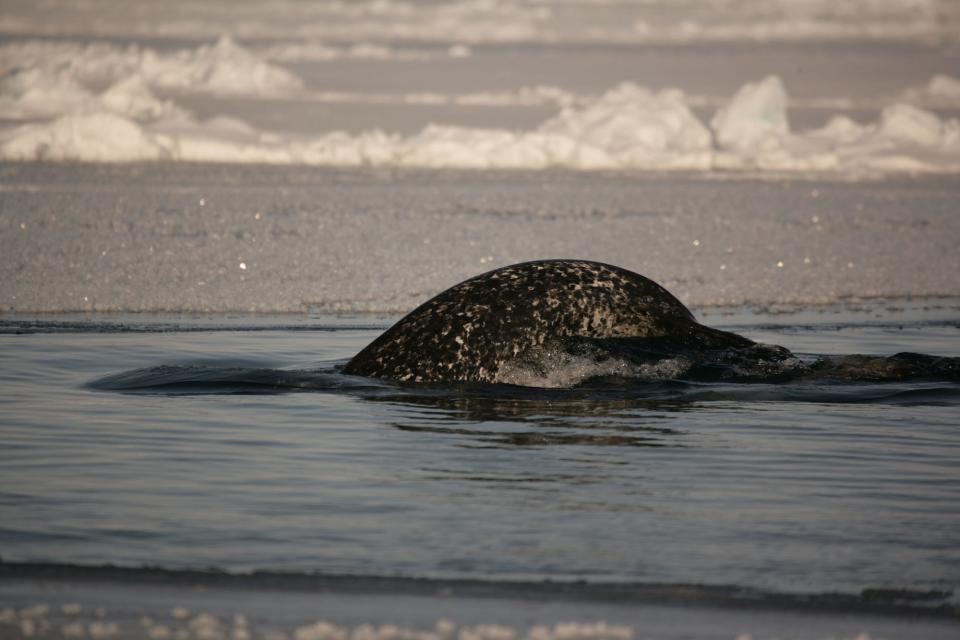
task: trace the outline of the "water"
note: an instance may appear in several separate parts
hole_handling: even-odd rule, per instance
[[[945,382],[688,385],[589,383],[572,390],[528,390],[512,387],[404,387],[340,375],[336,369],[389,324],[373,318],[145,318],[127,317],[57,318],[40,324],[8,316],[0,325],[0,478],[0,548],[4,560],[181,568],[256,569],[355,575],[736,585],[780,592],[858,592],[869,587],[949,591],[960,585],[960,493],[958,412],[960,384]],[[707,322],[805,354],[918,352],[960,356],[958,322],[900,317],[889,324],[850,318],[809,323],[752,315],[712,319]],[[126,391],[109,390],[103,378],[147,367],[127,379]]]

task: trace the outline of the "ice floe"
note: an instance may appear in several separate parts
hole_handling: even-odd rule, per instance
[[[781,80],[776,76],[770,76],[759,82],[746,84],[738,90],[728,105],[720,108],[711,120],[711,124],[716,134],[718,144],[723,148],[745,151],[768,149],[779,146],[783,138],[789,135],[789,128],[786,111],[787,105],[787,95]]]

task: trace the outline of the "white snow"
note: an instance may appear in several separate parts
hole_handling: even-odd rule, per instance
[[[301,100],[319,103],[392,104],[422,105],[508,107],[555,106],[563,107],[586,103],[597,98],[594,96],[578,95],[555,86],[547,85],[523,86],[516,90],[490,91],[480,91],[461,94],[455,94],[423,91],[417,92],[392,93],[361,91],[305,91],[296,96]]]
[[[127,105],[119,112],[135,119],[142,119],[144,108],[154,117],[168,115],[172,107],[161,105],[150,93],[149,88],[231,95],[281,95],[299,91],[303,85],[299,78],[287,70],[269,63],[224,35],[213,45],[164,53],[136,46],[120,47],[103,43],[86,43],[33,41],[0,45],[0,117],[25,119],[52,116],[89,109],[92,98],[111,85],[117,88],[106,97],[108,111],[117,112],[117,105]]]
[[[79,96],[68,113],[52,121],[0,129],[0,158],[18,160],[77,160],[114,162],[163,159],[202,162],[237,162],[350,166],[400,166],[446,168],[539,169],[553,167],[580,169],[697,169],[805,171],[960,171],[960,123],[903,102],[885,107],[878,122],[863,125],[838,115],[823,128],[793,133],[787,119],[788,96],[781,82],[775,75],[741,88],[711,120],[712,132],[691,111],[682,92],[674,90],[655,92],[630,84],[621,85],[579,108],[568,107],[530,132],[432,125],[412,136],[389,135],[376,130],[354,135],[336,132],[310,137],[274,134],[256,129],[236,119],[220,117],[200,122],[168,102],[158,101],[138,77],[124,80],[96,97],[79,93],[69,81],[64,94]]]
[[[68,69],[28,68],[9,72],[0,79],[0,116],[11,119],[37,117],[49,117],[75,108],[79,104],[91,98],[92,93],[79,83]]]
[[[140,61],[144,74],[152,84],[162,87],[206,91],[225,94],[272,94],[297,91],[303,87],[302,81],[291,72],[271,64],[236,43],[229,36],[221,36],[215,45],[201,47],[195,50],[185,50],[164,56],[149,50],[143,51]]]
[[[552,104],[564,107],[583,101],[584,97],[579,97],[570,92],[556,86],[542,85],[524,87],[516,91],[478,92],[456,96],[449,100],[458,105],[507,106],[535,106]]]
[[[960,78],[945,74],[936,74],[923,86],[909,89],[904,94],[904,100],[923,105],[947,107],[960,107]]]
[[[626,82],[598,96],[578,96],[557,87],[539,85],[508,91],[486,91],[454,96],[427,92],[400,94],[403,103],[454,108],[556,106],[560,113],[529,129],[482,128],[433,124],[412,135],[389,134],[375,129],[349,134],[333,130],[308,134],[272,133],[231,117],[198,118],[168,98],[158,98],[156,90],[176,97],[188,93],[259,97],[277,102],[286,97],[319,102],[350,101],[358,95],[306,90],[301,79],[224,36],[216,44],[167,52],[132,46],[30,41],[0,45],[0,117],[25,122],[0,128],[0,158],[10,160],[71,160],[109,162],[165,160],[172,161],[297,164],[340,166],[396,166],[469,169],[541,169],[553,167],[586,170],[714,170],[959,172],[960,168],[960,124],[921,108],[925,101],[958,99],[960,81],[945,75],[934,76],[924,88],[905,92],[904,101],[886,105],[875,123],[858,123],[840,114],[818,129],[793,132],[787,116],[791,101],[781,79],[775,75],[743,85],[705,125],[690,108],[705,102],[675,89],[656,91]],[[398,96],[366,96],[388,103]]]
[[[98,96],[99,105],[112,112],[139,121],[172,120],[179,120],[186,119],[188,115],[186,111],[177,107],[171,100],[160,100],[152,92],[141,75],[131,75],[113,85]]]
[[[692,113],[686,103],[683,93],[677,90],[667,90],[656,93],[628,83],[606,93],[594,102],[581,109],[568,108],[539,128],[538,133],[552,135],[571,143],[574,152],[558,159],[560,164],[576,168],[694,168],[705,169],[710,167],[711,133]]]
[[[443,58],[463,58],[472,55],[471,49],[464,45],[454,45],[441,49],[411,48],[402,48],[380,43],[359,43],[348,46],[334,46],[315,39],[302,41],[281,43],[255,50],[259,55],[268,60],[283,62],[327,62],[348,59],[419,61]]]
[[[829,170],[932,171],[951,172],[960,170],[960,125],[956,119],[942,119],[933,113],[904,103],[896,103],[885,107],[878,122],[863,126],[844,116],[835,116],[824,127],[801,133],[792,133],[787,118],[788,97],[780,78],[771,76],[760,82],[747,84],[739,90],[728,105],[719,109],[711,121],[719,149],[715,157],[715,167],[728,169]]]
[[[155,138],[133,121],[108,112],[93,113],[64,116],[50,123],[25,125],[10,131],[0,132],[0,157],[11,160],[78,160],[109,162],[120,162],[163,158],[162,150]]]
[[[770,76],[760,82],[747,84],[740,88],[728,105],[719,109],[710,122],[716,134],[718,144],[723,148],[747,152],[755,150],[765,150],[779,147],[785,137],[789,135],[789,126],[786,113],[788,97],[781,81],[778,76]]]

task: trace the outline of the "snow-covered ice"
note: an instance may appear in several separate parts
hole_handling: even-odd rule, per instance
[[[596,97],[576,99],[562,89],[537,87],[513,94],[474,94],[452,101],[456,104],[541,103],[549,99],[564,107],[533,130],[488,129],[432,124],[416,134],[403,136],[372,130],[350,135],[335,130],[313,136],[280,134],[258,129],[232,117],[200,120],[168,98],[157,98],[157,90],[243,95],[309,95],[302,80],[289,70],[277,67],[225,36],[214,45],[163,53],[134,46],[52,44],[33,41],[5,45],[7,74],[0,85],[0,114],[29,122],[0,128],[0,157],[12,160],[71,160],[113,162],[155,160],[362,166],[498,169],[538,169],[556,167],[579,169],[761,169],[819,171],[858,170],[954,172],[960,169],[960,144],[957,120],[899,102],[887,106],[878,122],[862,125],[843,117],[834,118],[827,126],[806,132],[792,132],[788,122],[789,99],[782,81],[775,75],[742,87],[715,114],[708,127],[696,116],[686,95],[678,89],[655,91],[626,82]],[[932,78],[927,94],[952,95],[949,77]]]
[[[726,168],[756,167],[762,169],[795,170],[867,169],[917,171],[960,171],[960,123],[955,119],[942,119],[932,112],[904,103],[896,103],[885,107],[878,122],[861,125],[846,117],[836,116],[822,128],[796,134],[791,132],[787,116],[788,95],[778,77],[772,75],[761,82],[744,86],[725,107],[721,108],[711,121],[720,150],[714,166]]]
[[[64,111],[76,109],[83,100],[107,85],[137,80],[150,87],[227,94],[277,95],[302,89],[302,82],[296,75],[263,59],[227,36],[222,36],[215,44],[167,52],[132,45],[123,47],[100,42],[90,44],[38,40],[0,44],[0,69],[4,73],[0,90],[0,115],[7,117],[26,117],[45,114],[42,102],[51,100]],[[38,95],[30,93],[36,88],[44,92]]]
[[[860,175],[872,172],[957,172],[960,168],[957,113],[960,81],[947,72],[955,45],[942,28],[960,18],[960,12],[937,0],[836,3],[740,0],[678,7],[666,3],[526,2],[521,1],[420,3],[388,1],[305,5],[280,2],[268,11],[251,4],[155,7],[138,3],[136,17],[109,14],[108,6],[61,8],[60,20],[44,20],[47,9],[14,3],[0,27],[10,33],[48,34],[69,17],[74,40],[14,38],[0,46],[0,159],[116,162],[171,161],[480,169],[807,171]],[[782,74],[763,65],[764,51],[744,58],[730,42],[777,42],[798,40],[904,41],[908,55],[881,49],[886,62],[923,56],[929,79],[916,78],[886,94],[856,89],[849,82],[863,76],[863,61],[837,45],[829,53],[843,56],[849,69],[829,82],[811,83],[792,71],[789,46],[767,43],[793,81],[802,82],[801,97],[793,100]],[[739,82],[717,85],[698,73],[693,83],[681,74],[651,74],[651,59],[662,55],[687,73],[710,64],[711,48],[720,46],[732,63],[750,62],[758,76],[750,78],[716,67]],[[540,110],[541,119],[515,118],[513,126],[476,126],[461,116],[471,110]],[[380,110],[368,128],[347,130],[325,105],[367,104]],[[654,86],[610,73],[606,85],[584,79],[605,65],[629,73],[624,61],[637,60]],[[435,114],[417,129],[398,131],[394,105]],[[596,65],[557,76],[557,66],[598,56]],[[795,112],[819,112],[816,126],[791,126]],[[214,15],[221,20],[215,43],[191,43],[187,38],[208,37]],[[675,42],[673,51],[647,42],[658,39]],[[826,69],[833,59],[802,58]],[[130,42],[130,34],[153,37],[150,42]],[[268,114],[250,123],[251,107]],[[301,113],[299,126],[286,123],[292,113]],[[502,52],[491,43],[518,42]],[[437,83],[413,81],[437,73]],[[427,31],[445,37],[424,40]],[[912,77],[900,69],[893,76]]]
[[[405,312],[441,290],[471,276],[507,264],[539,258],[578,257],[613,263],[652,277],[691,306],[829,304],[852,299],[960,295],[956,274],[960,269],[960,218],[955,213],[959,187],[952,175],[865,181],[772,177],[720,179],[710,174],[530,171],[343,170],[253,165],[82,165],[41,163],[5,165],[0,201],[0,306],[24,312],[102,310],[124,311]]]
[[[960,107],[960,78],[946,74],[936,74],[923,86],[911,88],[906,91],[904,96],[906,100],[934,106],[953,107]]]

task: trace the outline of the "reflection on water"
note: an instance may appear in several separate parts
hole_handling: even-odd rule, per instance
[[[101,391],[169,395],[228,394],[271,394],[301,391],[320,391],[349,394],[365,401],[390,405],[404,419],[387,423],[401,431],[462,435],[491,446],[512,445],[522,446],[570,444],[616,446],[676,446],[667,439],[677,432],[661,425],[664,419],[651,411],[680,411],[689,409],[689,402],[678,396],[688,385],[681,382],[642,382],[632,385],[633,398],[625,394],[626,388],[609,384],[572,390],[531,389],[506,385],[478,385],[457,387],[396,385],[388,382],[339,375],[336,366],[317,371],[291,371],[207,365],[165,365],[112,375],[92,382],[90,387]],[[626,412],[641,409],[643,414]]]
[[[732,383],[600,377],[567,389],[546,389],[497,384],[456,385],[413,385],[341,375],[340,364],[312,370],[282,370],[210,364],[165,365],[115,374],[90,382],[89,387],[101,391],[163,395],[187,395],[278,394],[308,391],[345,394],[369,402],[389,405],[394,415],[404,417],[386,422],[400,431],[466,436],[488,446],[577,445],[662,447],[682,445],[679,431],[668,426],[679,413],[699,410],[703,403],[793,402],[858,404],[955,405],[960,401],[960,386],[950,381],[930,382],[927,369],[915,371],[915,357],[905,367],[899,354],[890,358],[834,357],[848,377],[856,378],[851,368],[861,365],[864,378],[874,376],[878,360],[893,361],[897,369],[897,382],[852,382],[842,379],[771,383],[741,382]],[[908,374],[915,374],[916,382],[902,374],[905,368]]]
[[[745,585],[782,590],[832,591],[884,587],[950,590],[957,586],[960,479],[955,470],[960,447],[956,418],[960,384],[945,381],[744,383],[594,378],[567,390],[507,386],[408,386],[342,375],[338,367],[374,336],[377,330],[272,331],[262,330],[0,334],[0,480],[0,542],[5,560],[46,559],[60,562],[390,575],[619,580]],[[905,330],[858,327],[748,336],[784,343],[797,353],[896,352],[907,350],[958,356],[958,327],[912,325]]]

